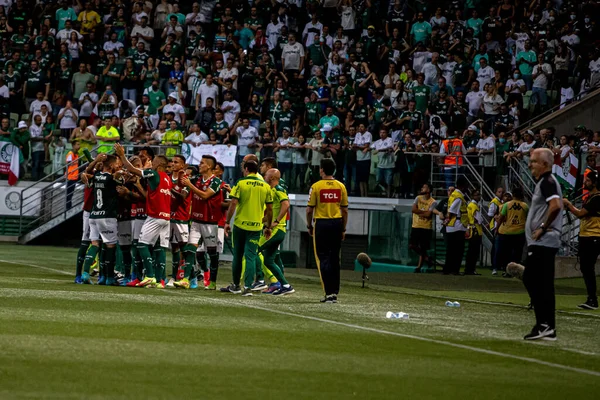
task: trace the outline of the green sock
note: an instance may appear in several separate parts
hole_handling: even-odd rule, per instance
[[[263,271],[262,268],[263,263],[262,262],[260,258],[257,253],[255,260],[256,280],[257,281],[263,281],[265,280],[265,276]]]
[[[106,247],[103,251],[105,254],[104,260],[105,260],[105,275],[107,279],[114,279],[115,270],[116,256],[116,251],[117,251],[116,247]]]
[[[212,248],[208,250],[210,261],[210,282],[212,282],[216,283],[217,279],[218,272],[219,258],[219,253],[218,253],[216,248]]]
[[[90,245],[87,251],[84,262],[84,271],[89,274],[91,266],[94,263],[99,250],[99,246]]]
[[[196,260],[199,265],[202,272],[204,272],[208,271],[206,256],[206,252],[196,252]]]
[[[87,251],[90,245],[90,241],[82,241],[79,248],[77,256],[76,275],[77,276],[81,276],[86,256]]]
[[[160,280],[164,280],[166,277],[166,249],[161,247],[157,247],[154,251],[155,257],[155,273],[157,281]]]
[[[122,274],[124,274],[124,270],[125,268],[123,258],[122,249],[121,247],[118,243],[115,248],[116,249],[115,254],[115,264],[114,269],[118,272]]]
[[[131,273],[132,257],[131,246],[121,246],[120,249],[121,249],[122,259],[122,266],[123,264],[122,272],[126,277],[130,277]]]
[[[192,273],[194,269],[196,258],[196,247],[190,244],[186,244],[184,248],[184,256],[185,262],[184,277],[192,280]]]
[[[280,283],[282,285],[286,285],[289,283],[288,282],[284,276],[283,273],[277,264],[273,262],[273,263],[269,265],[265,264],[265,266],[275,277]]]
[[[177,278],[177,274],[179,267],[180,260],[180,256],[181,252],[178,246],[172,253],[172,278],[176,280]],[[175,246],[177,245],[172,245]]]
[[[275,262],[280,269],[283,274],[284,272],[284,265],[281,258],[280,252],[278,249],[276,252],[275,258]]]
[[[142,261],[143,266],[145,270],[145,276],[149,278],[154,278],[155,276],[154,270],[153,259],[148,245],[142,243],[138,243],[137,249]],[[141,274],[140,277],[141,280]]]
[[[103,276],[106,277],[106,267],[105,263],[106,247],[104,243],[103,242],[100,248],[100,251],[98,259],[99,271],[99,276]]]

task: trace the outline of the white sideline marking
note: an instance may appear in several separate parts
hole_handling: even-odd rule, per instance
[[[231,305],[235,304],[244,307],[251,308],[267,312],[310,320],[359,330],[411,339],[431,343],[453,347],[489,355],[518,360],[554,368],[600,377],[600,372],[544,361],[533,358],[514,355],[475,347],[446,341],[390,331],[331,320],[323,318],[270,309],[265,307],[243,303],[234,303],[225,301],[218,299],[210,299],[219,302]]]
[[[277,310],[261,306],[238,302],[233,302],[215,298],[193,296],[189,296],[190,299],[220,303],[226,304],[230,306],[236,306],[250,308],[281,315],[289,316],[319,322],[370,332],[415,340],[447,346],[494,356],[522,361],[545,366],[593,376],[600,377],[600,372],[559,364],[528,357],[519,356],[511,354],[446,341],[408,334],[368,327],[312,316]],[[19,264],[52,271],[68,275],[72,273],[32,264],[2,260],[0,262],[4,262],[12,264]]]
[[[74,275],[70,272],[68,272],[61,270],[51,268],[33,264],[25,263],[27,262],[16,261],[0,260],[0,262],[18,265],[23,265],[31,267],[50,271],[65,275]]]

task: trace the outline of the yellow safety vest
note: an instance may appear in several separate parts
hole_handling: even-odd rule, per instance
[[[490,201],[490,205],[494,203],[497,207],[497,211],[495,215],[499,213],[502,207],[502,204],[500,200],[496,197],[495,197]],[[492,231],[495,228],[496,220],[492,217],[489,223],[489,227]]]
[[[462,193],[457,189],[450,195],[448,203],[448,210],[450,210],[452,205],[455,200],[459,199],[461,200],[460,211],[460,221],[463,226],[466,227],[468,226],[468,214],[467,205],[464,197]],[[454,227],[456,220],[456,216],[452,216],[447,226]]]
[[[482,236],[482,232],[483,233],[481,224],[476,221],[475,217],[476,213],[481,211],[480,210],[480,205],[473,201],[471,201],[468,206],[467,209],[468,209],[468,213],[469,225],[472,225],[476,227],[477,232],[479,236]]]

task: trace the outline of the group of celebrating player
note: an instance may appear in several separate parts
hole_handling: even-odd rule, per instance
[[[161,155],[154,155],[151,147],[144,148],[137,155],[127,158],[121,145],[115,143],[114,154],[100,154],[88,164],[80,179],[85,184],[84,195],[83,236],[77,258],[76,283],[92,285],[93,265],[98,264],[98,284],[159,288],[172,287],[185,289],[198,287],[199,277],[206,290],[216,290],[219,256],[223,249],[225,235],[233,235],[232,244],[234,248],[233,283],[220,289],[221,292],[239,293],[249,296],[258,291],[275,295],[294,294],[294,288],[285,280],[279,249],[286,232],[286,219],[289,208],[288,196],[275,159],[267,158],[259,165],[255,155],[245,156],[242,165],[244,176],[232,189],[220,179],[225,167],[211,155],[203,156],[198,167],[188,166],[183,155],[174,155],[171,160]],[[172,275],[167,282],[166,262],[169,246],[172,254]],[[116,273],[115,266],[119,249],[122,256],[122,270]],[[239,285],[244,275],[244,286]]]

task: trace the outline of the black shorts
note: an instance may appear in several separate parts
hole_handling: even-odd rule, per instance
[[[368,182],[370,173],[370,170],[371,160],[363,160],[359,161],[356,161],[356,178],[357,182]]]
[[[416,228],[412,228],[409,244],[413,247],[417,248],[417,247],[423,250],[429,250],[431,241],[432,233],[432,229]]]

